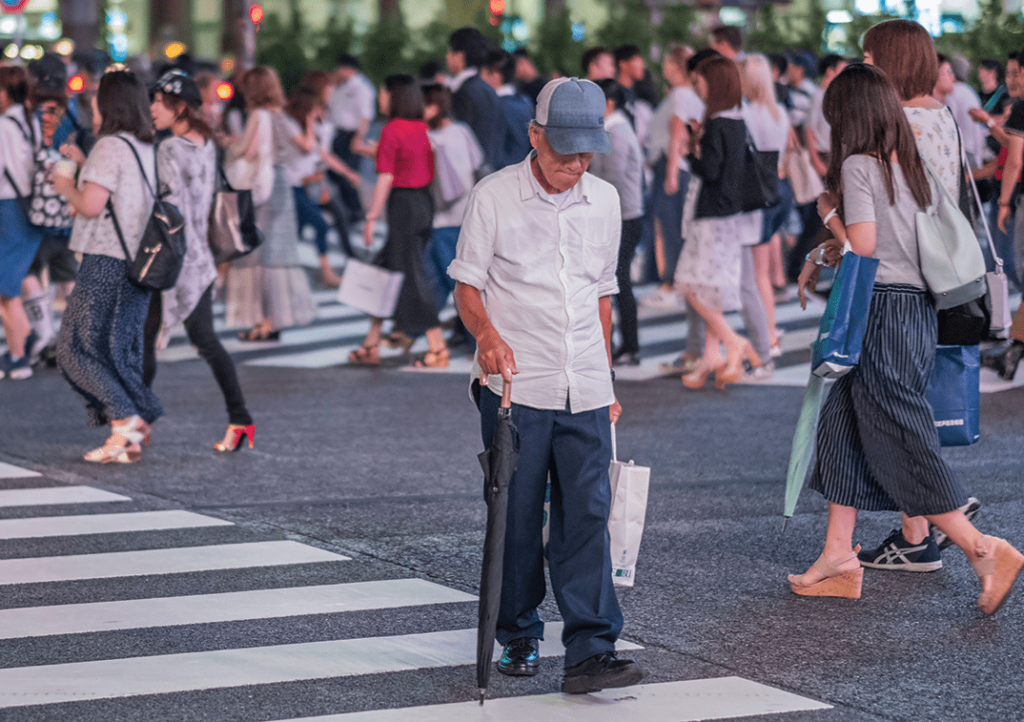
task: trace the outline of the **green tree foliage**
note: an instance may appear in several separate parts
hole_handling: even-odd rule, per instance
[[[961,52],[975,65],[982,59],[993,58],[1005,63],[1009,52],[1021,52],[1024,48],[1024,17],[1019,13],[1007,14],[1004,10],[1001,0],[982,0],[981,14],[972,26],[963,33],[945,35],[936,42],[941,48]]]
[[[387,76],[394,73],[409,72],[410,66],[406,53],[410,47],[411,35],[402,15],[401,11],[394,17],[381,17],[376,24],[372,26],[363,40],[363,48],[361,56],[362,70],[375,84],[380,85]]]
[[[303,49],[304,45],[302,40],[303,28],[301,15],[293,14],[289,22],[285,22],[275,13],[271,13],[264,19],[257,36],[257,62],[262,65],[266,65],[276,69],[280,77],[286,94],[299,87],[303,76],[308,68],[308,60]]]
[[[338,15],[332,14],[323,30],[317,34],[314,39],[316,50],[311,65],[314,69],[323,70],[331,70],[335,68],[337,56],[342,52],[352,54],[355,48],[356,38],[354,19],[350,16],[343,21],[339,21]]]
[[[538,29],[537,42],[531,45],[531,57],[542,74],[562,69],[572,75],[579,74],[581,57],[585,49],[582,43],[574,41],[572,35],[572,24],[569,8],[563,8],[557,15],[545,19]]]
[[[783,29],[783,24],[774,5],[770,3],[763,3],[755,13],[752,19],[752,29],[747,33],[746,46],[750,51],[760,53],[776,53],[783,52],[792,42]]]
[[[650,10],[645,0],[601,0],[608,8],[608,20],[595,34],[595,44],[613,48],[623,45],[636,45],[644,55],[648,57],[654,38],[654,30],[652,26]]]
[[[653,29],[653,39],[663,48],[667,48],[673,44],[693,44],[692,27],[696,19],[697,14],[693,5],[681,2],[671,5],[666,5],[662,8],[660,25]]]

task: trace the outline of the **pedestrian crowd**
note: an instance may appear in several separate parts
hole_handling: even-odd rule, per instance
[[[405,350],[424,335],[429,349],[410,361],[424,367],[446,367],[453,353],[475,351],[472,388],[487,446],[504,387],[523,447],[512,485],[498,640],[506,647],[497,669],[514,677],[537,674],[545,559],[565,625],[566,692],[635,684],[643,672],[613,651],[623,621],[611,584],[607,535],[610,425],[622,413],[613,389],[614,368],[641,364],[638,306],[684,308],[689,322],[685,352],[662,368],[691,389],[771,376],[782,349],[774,305],[795,287],[802,302],[815,290],[822,266],[838,266],[842,248],[880,260],[860,365],[836,383],[822,412],[810,485],[829,501],[829,529],[821,556],[805,573],[789,577],[793,593],[809,596],[860,597],[864,567],[925,572],[941,567],[941,549],[955,543],[975,566],[982,584],[979,607],[991,614],[1005,602],[1024,559],[1009,543],[979,533],[971,522],[981,506],[943,459],[926,390],[937,343],[936,311],[917,254],[916,215],[946,191],[971,220],[988,220],[1012,286],[1024,288],[1024,193],[1024,53],[980,62],[974,89],[966,59],[938,54],[926,29],[911,20],[881,22],[864,36],[864,57],[744,54],[738,28],[713,29],[704,50],[674,44],[660,56],[663,93],[636,46],[587,49],[576,77],[540,78],[528,52],[493,49],[480,31],[465,27],[451,34],[446,58],[373,86],[352,55],[340,54],[334,73],[311,71],[288,97],[274,69],[261,66],[232,76],[233,99],[219,100],[217,75],[174,66],[148,77],[122,67],[84,69],[86,88],[68,97],[66,63],[52,55],[23,68],[0,66],[0,308],[7,345],[0,377],[28,379],[34,363],[50,356],[85,403],[90,424],[111,427],[111,437],[85,460],[128,463],[138,459],[163,409],[152,390],[157,354],[181,322],[222,390],[230,422],[219,452],[253,444],[254,427],[231,359],[213,329],[213,300],[218,294],[241,341],[275,342],[284,328],[309,324],[317,312],[297,248],[302,229],[312,228],[324,287],[341,281],[327,254],[332,225],[345,256],[365,259],[405,277],[391,319],[375,318],[350,363],[377,367],[382,343]],[[187,247],[176,285],[153,293],[129,281],[125,269],[138,254],[157,198],[180,210]],[[215,193],[226,184],[250,192],[262,244],[229,263],[216,264],[208,242]],[[902,512],[902,526],[876,548],[863,550],[851,542],[858,510]],[[1016,312],[1007,342],[986,351],[981,361],[1011,381],[1024,352],[1024,307]],[[768,203],[751,203],[751,157],[763,158],[776,190]],[[551,478],[550,540],[545,552],[540,540],[547,479]],[[444,325],[438,315],[453,297],[459,317]],[[364,187],[362,165],[372,158],[377,181]],[[58,333],[54,331],[55,297],[65,304]],[[374,230],[386,221],[386,240],[377,253]],[[637,300],[636,283],[655,287]],[[741,313],[741,332],[725,316]]]

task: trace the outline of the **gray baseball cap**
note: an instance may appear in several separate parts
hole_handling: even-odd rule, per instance
[[[555,152],[564,155],[579,153],[611,153],[609,134],[604,128],[605,94],[595,83],[573,77],[552,80],[544,86],[538,97],[535,120],[544,130],[548,141]]]

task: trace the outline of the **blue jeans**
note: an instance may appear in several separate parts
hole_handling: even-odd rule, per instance
[[[292,187],[295,203],[299,233],[307,225],[312,226],[316,233],[316,244],[318,252],[321,256],[327,254],[327,236],[328,226],[320,212],[318,205],[312,200],[304,187]]]
[[[455,281],[448,276],[447,268],[455,258],[460,227],[444,227],[433,229],[425,259],[428,274],[434,285],[436,304],[439,311],[446,306],[448,298],[455,289]]]
[[[673,286],[677,263],[684,241],[682,234],[682,226],[683,210],[690,179],[690,173],[678,169],[679,188],[675,194],[665,195],[664,185],[666,176],[667,160],[663,155],[654,166],[654,176],[651,201],[652,201],[654,217],[660,222],[663,237],[664,269],[660,280],[663,285]]]
[[[565,667],[571,667],[596,654],[613,651],[624,622],[612,582],[607,523],[611,500],[608,470],[611,459],[610,425],[607,407],[575,414],[568,411],[543,410],[512,404],[512,420],[518,429],[520,457],[509,487],[509,501],[500,610],[497,623],[497,640],[504,645],[517,638],[543,639],[544,625],[536,610],[545,597],[542,532],[544,499],[549,473],[551,478],[550,534],[548,548],[549,569],[553,590],[564,624]],[[488,389],[473,385],[480,411],[483,443],[488,448],[494,435],[500,398]]]

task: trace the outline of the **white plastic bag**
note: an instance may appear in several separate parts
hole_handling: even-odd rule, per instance
[[[615,586],[630,587],[634,585],[636,566],[645,520],[650,474],[650,468],[635,465],[631,459],[628,463],[618,461],[615,425],[611,424],[612,460],[609,470],[612,498],[608,524],[609,531],[613,581]]]
[[[337,299],[342,303],[353,307],[379,318],[389,318],[393,315],[404,278],[402,272],[392,272],[377,266],[364,263],[349,257],[345,267]]]

